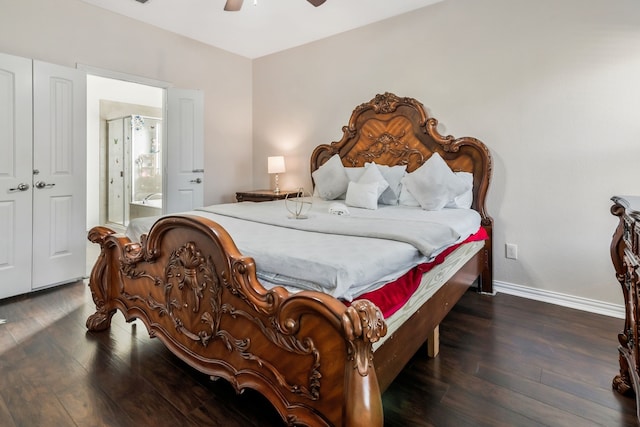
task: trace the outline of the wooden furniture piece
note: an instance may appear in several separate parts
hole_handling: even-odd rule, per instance
[[[298,190],[282,190],[278,193],[276,193],[272,190],[255,190],[251,191],[241,192],[236,192],[236,198],[237,202],[249,201],[258,202],[270,201],[277,200],[281,200],[298,194]]]
[[[491,249],[492,221],[484,207],[492,169],[489,150],[475,138],[443,136],[436,131],[437,121],[427,116],[422,104],[415,100],[385,93],[355,108],[341,140],[317,147],[311,157],[311,172],[337,152],[346,166],[360,166],[367,162],[391,165],[406,164],[408,172],[415,170],[437,151],[455,171],[467,171],[473,174],[473,208],[479,212],[489,237],[484,247],[467,262],[426,302],[415,311],[374,353],[372,345],[387,333],[387,327],[379,309],[368,300],[357,300],[349,307],[327,294],[309,291],[290,294],[280,286],[267,291],[256,278],[256,267],[252,258],[242,256],[228,233],[216,223],[201,217],[182,215],[166,216],[157,221],[139,244],[104,227],[94,227],[88,238],[101,246],[101,253],[92,271],[90,285],[97,311],[87,319],[87,326],[92,332],[107,329],[117,308],[129,320],[140,318],[152,336],[160,338],[171,351],[191,366],[216,378],[225,378],[239,391],[248,387],[257,390],[267,398],[289,425],[338,426],[383,426],[382,393],[474,281],[479,277],[482,291],[491,292]]]
[[[619,217],[619,222],[612,239],[610,251],[617,278],[621,286],[625,304],[625,320],[623,332],[618,335],[620,373],[613,379],[613,388],[621,394],[629,395],[635,394],[638,421],[640,422],[640,362],[639,325],[640,313],[639,307],[640,293],[640,196],[615,196],[611,198],[614,204],[611,209],[613,215]]]

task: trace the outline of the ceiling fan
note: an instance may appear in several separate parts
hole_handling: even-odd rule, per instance
[[[243,0],[227,0],[225,5],[224,8],[225,11],[238,11],[242,8]],[[317,7],[324,3],[327,0],[306,0],[314,6]]]

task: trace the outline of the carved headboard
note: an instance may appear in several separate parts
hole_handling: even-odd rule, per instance
[[[492,167],[491,158],[488,148],[480,141],[471,137],[454,138],[453,136],[442,136],[437,132],[437,119],[428,117],[422,104],[415,99],[406,97],[402,98],[390,93],[377,94],[372,100],[355,107],[348,125],[343,127],[343,136],[341,140],[316,147],[311,156],[311,173],[338,152],[345,166],[354,167],[363,166],[367,162],[389,165],[407,165],[407,171],[412,172],[423,164],[434,152],[438,152],[453,170],[470,172],[474,175],[473,184],[474,201],[471,207],[480,213],[483,225],[491,227],[492,221],[485,208],[485,199],[491,177]]]

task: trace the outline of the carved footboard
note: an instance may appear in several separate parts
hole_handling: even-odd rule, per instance
[[[171,351],[193,367],[209,375],[226,379],[238,390],[248,387],[263,393],[289,425],[383,426],[381,395],[372,360],[372,344],[386,333],[386,325],[378,308],[367,301],[361,301],[348,308],[330,296],[314,292],[304,292],[294,295],[279,287],[267,292],[256,279],[254,259],[242,256],[226,231],[214,222],[197,216],[168,216],[157,222],[142,243],[135,243],[105,227],[94,227],[89,234],[90,241],[101,245],[101,253],[92,271],[90,285],[97,311],[87,321],[87,327],[94,332],[108,329],[116,309],[121,310],[127,320],[141,318],[152,336],[160,338]]]

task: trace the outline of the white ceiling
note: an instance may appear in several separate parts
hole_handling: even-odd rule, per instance
[[[237,12],[224,12],[223,8],[226,0],[149,0],[144,4],[134,0],[81,0],[88,3],[191,38],[252,59],[304,44],[436,3],[443,0],[328,0],[322,5],[316,8],[305,0],[258,0],[254,7],[254,0],[245,0],[242,9]]]

